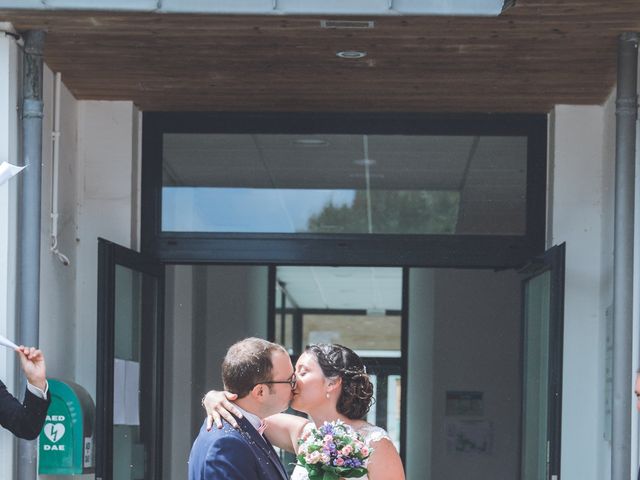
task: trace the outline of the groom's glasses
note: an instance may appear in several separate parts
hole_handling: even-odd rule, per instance
[[[295,374],[294,372],[288,380],[280,381],[268,381],[260,382],[260,384],[289,384],[292,390],[296,388],[295,387],[297,382],[297,378]]]

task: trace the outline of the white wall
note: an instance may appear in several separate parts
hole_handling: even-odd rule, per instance
[[[75,351],[73,347],[76,334],[76,293],[75,288],[77,265],[77,246],[76,242],[77,220],[76,208],[77,194],[76,172],[77,168],[77,102],[63,84],[61,89],[60,114],[61,121],[60,132],[58,199],[58,249],[71,261],[67,267],[54,255],[50,252],[52,227],[51,215],[52,201],[53,151],[52,137],[54,108],[54,79],[52,71],[45,66],[43,92],[44,107],[42,148],[41,247],[40,310],[40,345],[46,356],[49,377],[74,380],[75,376],[76,360]]]
[[[437,269],[434,276],[434,286],[433,391],[433,429],[431,463],[431,478],[435,480],[480,480],[518,477],[520,457],[521,385],[521,277],[512,271],[504,271]],[[446,400],[447,391],[475,391],[483,393],[484,413],[475,419],[491,422],[493,432],[492,450],[486,454],[457,453],[448,451],[446,444],[447,423],[466,418],[446,415]]]
[[[77,203],[78,229],[76,235],[78,245],[76,282],[75,287],[77,299],[76,362],[76,381],[85,387],[95,400],[96,357],[97,273],[97,238],[102,237],[129,248],[137,234],[131,228],[133,212],[137,207],[137,191],[132,191],[132,173],[137,170],[138,160],[135,155],[138,149],[133,143],[139,124],[137,111],[131,102],[115,102],[81,101],[78,105],[78,134]]]
[[[17,198],[18,179],[14,178],[0,187],[0,333],[15,339],[15,274],[16,270],[15,257],[17,240],[16,236]],[[0,162],[7,161],[13,164],[19,164],[18,153],[18,122],[16,112],[18,93],[17,77],[14,73],[18,64],[18,49],[14,39],[0,33]],[[11,478],[13,469],[13,436],[6,430],[0,428],[0,478]],[[14,352],[3,348],[0,352],[0,380],[6,384],[10,392],[16,393],[14,380],[15,356]]]
[[[40,345],[47,356],[48,376],[73,381],[84,387],[95,401],[97,326],[97,237],[103,237],[129,247],[137,234],[132,228],[133,211],[137,208],[137,189],[132,188],[132,174],[137,168],[138,145],[134,141],[139,124],[137,111],[130,102],[98,102],[76,101],[63,85],[61,99],[61,115],[58,200],[59,204],[59,250],[70,259],[70,266],[65,266],[49,251],[51,228],[50,214],[52,183],[52,156],[51,141],[53,105],[53,73],[45,68],[44,85],[45,115],[43,121],[43,170],[42,195]]]
[[[562,440],[561,477],[566,479],[601,480],[610,478],[610,444],[606,439],[608,429],[605,420],[605,401],[606,310],[612,304],[613,204],[613,154],[614,120],[611,98],[604,106],[557,106],[552,114],[550,174],[552,178],[550,213],[550,245],[566,242],[566,265],[564,331]]]

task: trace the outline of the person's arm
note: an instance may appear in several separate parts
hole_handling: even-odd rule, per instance
[[[303,417],[284,413],[279,413],[266,418],[265,420],[267,427],[264,434],[273,445],[292,453],[297,453],[298,447],[298,440],[301,436],[305,425],[309,423],[309,420]]]
[[[385,437],[371,444],[373,451],[369,459],[367,467],[369,480],[404,480],[405,478],[403,467],[401,460],[395,447],[391,441]]]
[[[220,430],[223,426],[222,419],[226,420],[233,428],[239,428],[235,417],[242,418],[242,414],[235,406],[232,402],[237,399],[237,395],[226,391],[219,391],[211,390],[202,398],[202,406],[205,408],[207,416],[207,431],[210,431],[214,423]]]
[[[35,348],[20,346],[16,351],[19,355],[22,368],[29,382],[26,388],[24,402],[22,404],[8,392],[4,384],[0,381],[0,424],[18,437],[29,440],[37,438],[44,424],[50,399],[47,394],[48,386],[46,380],[46,371],[43,353]]]
[[[301,434],[304,427],[308,422],[307,419],[293,415],[287,414],[276,414],[265,419],[267,426],[264,434],[271,443],[279,448],[284,449],[294,454],[297,450],[297,441]],[[203,399],[202,403],[207,413],[207,430],[211,429],[214,423],[218,428],[222,428],[222,418],[235,428],[237,428],[237,422],[235,417],[241,418],[242,414],[235,406],[232,401],[236,399],[237,395],[224,391],[220,392],[211,390],[207,393]]]
[[[16,350],[20,359],[21,366],[25,374],[30,385],[35,387],[46,395],[47,390],[46,373],[46,366],[43,353],[39,350],[33,347],[26,347],[21,345]]]

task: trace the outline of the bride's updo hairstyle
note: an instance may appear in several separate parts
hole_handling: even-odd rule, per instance
[[[365,366],[359,356],[352,350],[344,346],[336,344],[314,344],[306,347],[305,351],[315,356],[324,375],[328,378],[340,377],[342,381],[342,387],[337,404],[338,412],[353,420],[363,419],[371,407],[373,394],[373,386],[367,374]]]

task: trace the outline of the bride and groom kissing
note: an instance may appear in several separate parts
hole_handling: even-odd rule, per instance
[[[288,476],[272,445],[298,455],[301,438],[307,438],[326,422],[344,423],[362,442],[370,452],[365,475],[359,478],[371,480],[404,480],[404,473],[398,452],[385,431],[363,420],[371,405],[373,388],[360,357],[350,349],[340,345],[321,344],[308,346],[299,358],[294,368],[288,353],[282,346],[257,338],[248,338],[230,346],[222,365],[222,376],[226,392],[209,391],[203,400],[208,415],[193,445],[189,459],[189,480],[287,480]],[[309,480],[309,471],[299,464],[294,469],[290,480]],[[308,415],[310,419],[283,413],[289,406]]]

